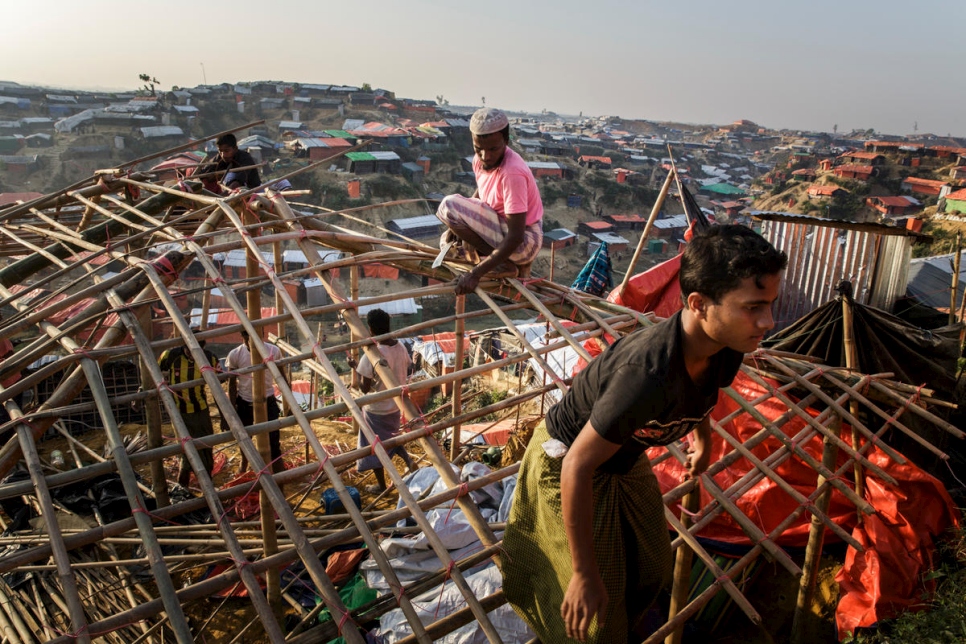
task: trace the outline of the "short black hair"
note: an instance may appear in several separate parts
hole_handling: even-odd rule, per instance
[[[216,145],[219,146],[226,145],[232,147],[237,147],[237,140],[234,134],[230,133],[226,133],[218,137],[216,141]]]
[[[713,225],[709,229],[698,234],[687,245],[681,259],[680,275],[681,297],[684,302],[690,294],[696,292],[718,303],[725,294],[737,288],[744,279],[753,277],[760,288],[762,277],[780,272],[787,266],[787,256],[760,235],[749,228],[739,225]]]
[[[383,335],[389,333],[391,329],[391,319],[389,314],[381,309],[377,308],[370,310],[367,314],[367,323],[371,332],[375,335]]]

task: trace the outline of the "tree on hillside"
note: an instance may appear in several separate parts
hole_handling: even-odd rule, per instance
[[[157,95],[155,90],[155,86],[161,84],[158,80],[150,75],[143,73],[139,75],[139,80],[146,84],[141,88],[141,90],[147,92],[153,97]]]

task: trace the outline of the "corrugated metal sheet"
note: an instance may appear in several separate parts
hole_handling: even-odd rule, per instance
[[[906,294],[915,298],[925,305],[941,310],[948,310],[950,302],[950,293],[953,269],[954,253],[929,257],[912,259],[909,266],[909,275]],[[966,251],[962,251],[957,293],[957,307],[961,306],[963,296],[966,291]]]
[[[145,138],[156,138],[172,136],[184,136],[183,130],[177,126],[163,126],[151,126],[139,128],[142,134]]]
[[[408,230],[427,227],[435,227],[441,225],[441,221],[434,215],[425,215],[408,218],[394,219],[386,223],[392,223],[395,227],[404,232]]]
[[[363,317],[371,310],[378,309],[382,309],[391,316],[396,315],[412,315],[418,313],[422,307],[417,304],[414,298],[407,298],[402,300],[388,301],[375,304],[360,304],[358,308],[358,314]]]
[[[788,256],[789,262],[775,310],[776,331],[788,326],[798,319],[835,297],[835,288],[843,279],[852,282],[855,301],[890,312],[896,300],[905,293],[914,238],[901,229],[893,231],[866,226],[839,227],[833,222],[793,221],[791,216],[778,219],[762,219],[762,235]]]
[[[303,251],[290,249],[283,251],[283,263],[303,264],[307,265],[308,261]],[[327,263],[341,259],[342,255],[341,251],[330,251],[318,250],[322,263]]]

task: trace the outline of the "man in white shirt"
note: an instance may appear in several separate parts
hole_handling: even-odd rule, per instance
[[[235,372],[252,367],[252,360],[249,345],[250,339],[246,331],[242,329],[243,342],[228,354],[225,365],[227,371],[232,372],[229,381],[229,396],[243,425],[249,427],[254,424],[253,389],[253,372],[236,374]],[[278,419],[280,413],[278,403],[274,394],[273,377],[267,367],[262,370],[264,381],[265,401],[268,421]],[[272,465],[273,472],[280,472],[284,470],[284,464],[281,458],[280,432],[276,429],[269,433]],[[268,359],[275,361],[281,359],[281,353],[277,346],[262,340]],[[241,473],[247,468],[247,459],[243,456]]]
[[[366,422],[381,442],[397,435],[400,427],[401,414],[394,400],[390,399],[372,403],[364,408],[363,412]],[[404,345],[394,338],[386,338],[377,342],[376,347],[400,384],[406,384],[410,357]],[[381,391],[386,388],[379,380],[372,363],[364,353],[358,364],[350,358],[349,366],[355,369],[362,379],[360,387],[363,394],[373,391]],[[377,480],[377,485],[366,488],[366,492],[379,494],[386,489],[385,475],[383,465],[373,453],[359,460],[356,471],[362,472],[372,470]],[[390,315],[381,309],[372,309],[367,315],[367,321],[372,337],[387,335],[390,331]],[[402,445],[389,451],[389,456],[399,455],[410,469],[413,470],[413,462]],[[371,444],[361,428],[358,435],[357,447],[361,448]]]

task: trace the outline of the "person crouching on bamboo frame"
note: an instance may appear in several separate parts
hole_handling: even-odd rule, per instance
[[[544,643],[574,641],[616,644],[641,635],[641,618],[672,577],[672,555],[660,489],[645,452],[648,447],[669,444],[697,429],[688,465],[688,477],[700,476],[710,464],[710,415],[720,388],[730,386],[746,352],[752,352],[774,324],[771,311],[788,258],[758,234],[743,226],[721,225],[695,237],[684,251],[679,275],[684,308],[666,320],[617,340],[574,378],[571,388],[537,427],[524,456],[504,542],[504,590],[508,600]]]
[[[488,272],[514,272],[520,277],[528,277],[532,263],[542,247],[543,230],[542,226],[543,206],[539,190],[532,172],[520,155],[508,146],[510,135],[509,120],[503,111],[491,108],[481,108],[471,116],[470,127],[474,151],[473,167],[478,189],[471,198],[451,194],[442,200],[436,215],[447,228],[440,240],[441,250],[457,243],[457,255],[476,265],[457,279],[456,294],[471,293]]]

